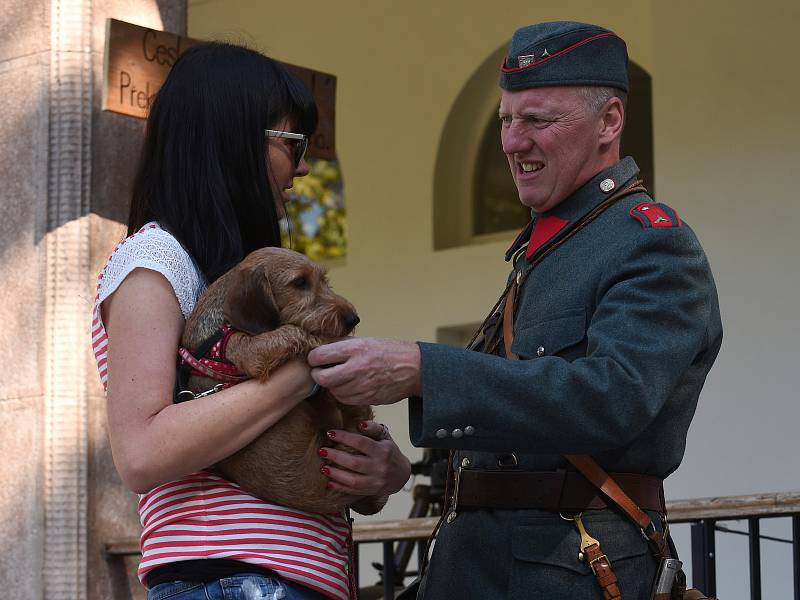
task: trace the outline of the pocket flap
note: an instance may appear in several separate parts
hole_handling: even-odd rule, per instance
[[[556,355],[561,351],[582,341],[586,334],[586,311],[582,308],[577,308],[564,311],[550,317],[545,321],[522,325],[515,333],[512,351],[522,358],[533,358]]]
[[[589,575],[591,570],[587,562],[578,558],[580,547],[580,537],[574,523],[565,521],[562,523],[547,523],[515,526],[512,535],[512,551],[514,558],[524,561],[533,562],[564,568],[579,573]],[[587,520],[586,525],[589,534],[599,540],[602,551],[608,556],[613,568],[613,562],[643,555],[648,552],[647,544],[638,531],[629,525],[618,520],[601,522]]]

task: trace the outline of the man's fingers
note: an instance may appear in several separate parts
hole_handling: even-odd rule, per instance
[[[355,374],[344,365],[341,364],[324,368],[316,367],[311,369],[311,375],[315,382],[325,388],[332,389],[349,383],[355,379]]]
[[[353,350],[352,346],[356,340],[351,338],[317,347],[310,352],[307,358],[308,362],[311,367],[323,367],[331,365],[337,365],[346,361],[351,355]]]

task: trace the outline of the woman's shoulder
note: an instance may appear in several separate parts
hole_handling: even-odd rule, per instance
[[[150,222],[137,231],[120,242],[109,257],[103,270],[98,279],[98,304],[117,289],[124,279],[136,268],[144,268],[160,273],[169,281],[173,288],[185,318],[191,312],[197,299],[205,287],[204,277],[187,251],[171,233],[163,229],[155,222]]]

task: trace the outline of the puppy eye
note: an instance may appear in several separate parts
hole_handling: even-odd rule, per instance
[[[303,276],[301,276],[296,278],[292,281],[292,285],[297,288],[300,289],[304,289],[308,287],[308,283],[307,279]]]

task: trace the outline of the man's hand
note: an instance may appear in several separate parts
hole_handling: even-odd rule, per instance
[[[308,361],[312,368],[312,377],[320,385],[326,388],[343,404],[368,405],[390,404],[421,392],[420,353],[416,343],[389,339],[363,338],[351,338],[316,348],[309,353]]]

